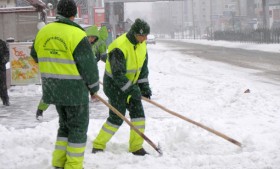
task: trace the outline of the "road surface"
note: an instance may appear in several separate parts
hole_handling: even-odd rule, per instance
[[[222,62],[230,64],[241,67],[259,70],[262,71],[258,75],[267,77],[280,82],[280,54],[278,53],[265,52],[253,50],[247,50],[235,48],[231,48],[211,46],[205,45],[195,44],[177,41],[171,40],[160,40],[159,43],[162,43],[168,46],[170,50],[179,51],[185,54],[192,55],[201,58],[216,61]]]
[[[274,80],[276,84],[280,84],[280,55],[277,53],[273,53],[249,50],[238,49],[234,48],[216,47],[204,45],[194,44],[184,42],[180,42],[171,40],[161,40],[157,43],[161,43],[168,46],[167,50],[174,51],[178,51],[185,54],[205,59],[222,62],[230,64],[237,66],[242,67],[253,69],[260,70],[257,74],[258,76],[262,76],[270,78]],[[37,105],[41,98],[41,94],[36,93],[31,96],[21,95],[17,93],[13,96],[13,90],[16,90],[12,87],[8,90],[12,95],[10,98],[11,106],[7,107],[0,104],[0,124],[6,127],[23,128],[29,127],[33,127],[37,126],[40,122],[35,119],[35,114],[37,107]],[[100,102],[90,102],[90,118],[101,118],[105,119],[108,115],[108,108]],[[54,106],[52,104],[48,110],[44,112],[44,122],[50,121],[57,117],[57,114]],[[103,94],[104,100],[106,98]]]

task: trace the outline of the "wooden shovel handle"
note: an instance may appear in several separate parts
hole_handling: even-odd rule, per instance
[[[229,137],[224,134],[217,131],[208,127],[197,122],[190,119],[175,112],[170,110],[163,106],[147,98],[142,96],[142,99],[158,107],[167,112],[184,120],[189,122],[202,128],[214,134],[223,138],[236,145],[240,147],[242,147],[242,144],[239,142]]]

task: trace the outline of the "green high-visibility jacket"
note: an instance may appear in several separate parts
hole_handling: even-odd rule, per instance
[[[134,35],[123,34],[109,45],[108,49],[109,57],[106,61],[105,69],[104,82],[104,87],[103,87],[105,94],[110,98],[112,94],[119,93],[128,94],[132,88],[132,84],[138,84],[142,92],[150,91],[148,80],[148,72],[147,61],[148,63],[146,43],[139,43],[134,39],[133,43],[131,42],[134,37]],[[131,39],[127,38],[130,37]]]
[[[97,48],[98,48],[97,57],[98,57],[100,61],[101,60],[105,62],[106,62],[107,56],[107,43],[106,43],[108,36],[108,31],[106,27],[107,26],[102,26],[99,31],[99,39],[96,44]]]
[[[86,33],[88,37],[91,36],[92,36],[96,37],[95,41],[91,44],[92,46],[92,51],[94,54],[96,58],[98,53],[98,48],[96,44],[97,44],[100,38],[99,39],[99,34],[98,27],[95,25],[92,26],[86,29]],[[96,60],[99,61],[99,59]]]
[[[43,97],[44,102],[50,104],[76,106],[74,105],[88,104],[89,98],[89,92],[94,93],[99,90],[99,78],[97,64],[86,36],[86,34],[80,26],[66,18],[62,18],[56,22],[51,23],[42,28],[37,35],[31,51],[31,56],[39,63],[39,67],[42,79]]]

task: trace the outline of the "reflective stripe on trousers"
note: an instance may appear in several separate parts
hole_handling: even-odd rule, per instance
[[[82,169],[83,167],[84,154],[86,143],[72,143],[68,142],[68,138],[64,137],[58,137],[55,145],[55,149],[53,153],[53,158],[52,165],[56,167],[60,167],[66,169],[74,169],[72,168],[78,169]]]
[[[144,140],[137,132],[136,134],[136,131],[131,128],[130,131],[129,149],[129,152],[134,152],[142,148],[142,147]],[[134,126],[142,133],[144,133],[145,129],[145,118],[132,118],[131,121],[133,125]]]
[[[104,150],[106,147],[107,142],[109,142],[109,141],[112,137],[117,131],[119,128],[119,126],[113,124],[107,121],[103,124],[103,125],[98,135],[94,141],[93,142],[93,148],[100,149]]]

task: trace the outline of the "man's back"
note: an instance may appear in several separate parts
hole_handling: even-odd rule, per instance
[[[32,57],[39,62],[39,67],[42,79],[43,87],[43,98],[44,102],[49,104],[70,105],[79,105],[88,103],[88,86],[98,82],[98,71],[96,62],[93,55],[85,33],[81,27],[72,21],[63,17],[58,17],[56,22],[47,25],[40,30],[37,35],[34,44],[34,48],[31,52]],[[89,88],[93,94],[98,90],[98,85]],[[33,50],[36,53],[32,53]]]

